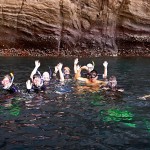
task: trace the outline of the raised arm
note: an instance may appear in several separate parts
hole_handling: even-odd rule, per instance
[[[87,78],[85,78],[81,77],[81,70],[86,68],[84,67],[86,66],[81,67],[78,65],[76,66],[77,72],[77,74],[76,72],[74,77],[76,80],[83,81],[87,81]]]
[[[54,69],[55,69],[53,73],[53,77],[56,77],[58,70],[58,66],[56,65]]]
[[[78,62],[78,58],[77,57],[74,61],[74,72],[76,75],[77,71],[77,65],[79,61]]]
[[[63,64],[61,63],[60,62],[57,66],[59,73],[60,77],[60,81],[63,82],[64,80],[64,76],[62,70],[62,68]]]
[[[31,73],[30,76],[30,78],[33,80],[34,73],[35,75],[37,71],[40,66],[40,64],[39,60],[36,60],[35,63],[35,67]]]
[[[105,80],[107,77],[107,70],[108,62],[106,61],[105,60],[103,64],[104,68],[104,72],[103,77]]]

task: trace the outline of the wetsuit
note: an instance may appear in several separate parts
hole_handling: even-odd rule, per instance
[[[38,87],[34,85],[33,85],[31,89],[27,89],[27,91],[28,93],[33,92],[37,93],[42,92],[44,92],[46,90],[46,86],[44,85]]]
[[[64,79],[71,79],[72,78],[70,74],[64,74]]]
[[[17,88],[13,83],[8,89],[4,89],[9,93],[10,93],[10,94],[19,92],[18,86]]]

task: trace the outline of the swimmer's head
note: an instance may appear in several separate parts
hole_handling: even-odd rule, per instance
[[[50,76],[48,72],[44,72],[42,76],[43,81],[50,81]]]
[[[33,84],[38,87],[39,86],[41,86],[42,82],[41,75],[40,74],[36,74],[34,75],[33,76]]]
[[[94,68],[94,64],[88,63],[90,64],[87,64],[88,71],[91,72]]]
[[[114,88],[117,86],[117,81],[115,76],[111,76],[109,79],[108,84],[109,87],[113,89]]]
[[[66,74],[70,74],[70,68],[68,67],[64,67],[63,69],[63,73]]]
[[[98,74],[96,70],[92,70],[91,72],[87,74],[87,77],[88,79],[94,81],[92,80],[97,80],[98,76]]]
[[[4,88],[8,88],[12,85],[14,78],[14,77],[13,73],[11,73],[6,75],[5,75],[1,82]]]

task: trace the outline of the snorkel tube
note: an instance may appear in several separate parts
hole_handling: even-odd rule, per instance
[[[49,71],[50,79],[52,76],[52,71],[50,65],[49,67]]]
[[[14,74],[12,73],[10,73],[11,81],[11,86],[13,82],[14,80]]]
[[[40,71],[37,70],[36,73],[37,74],[41,77],[39,78],[42,78],[42,76],[40,72]]]
[[[92,61],[93,67],[95,67],[95,65],[94,61]]]

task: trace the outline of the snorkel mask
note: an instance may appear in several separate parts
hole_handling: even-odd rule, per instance
[[[98,75],[96,70],[92,70],[91,72],[87,74],[87,78],[89,79],[93,79],[97,77]]]

